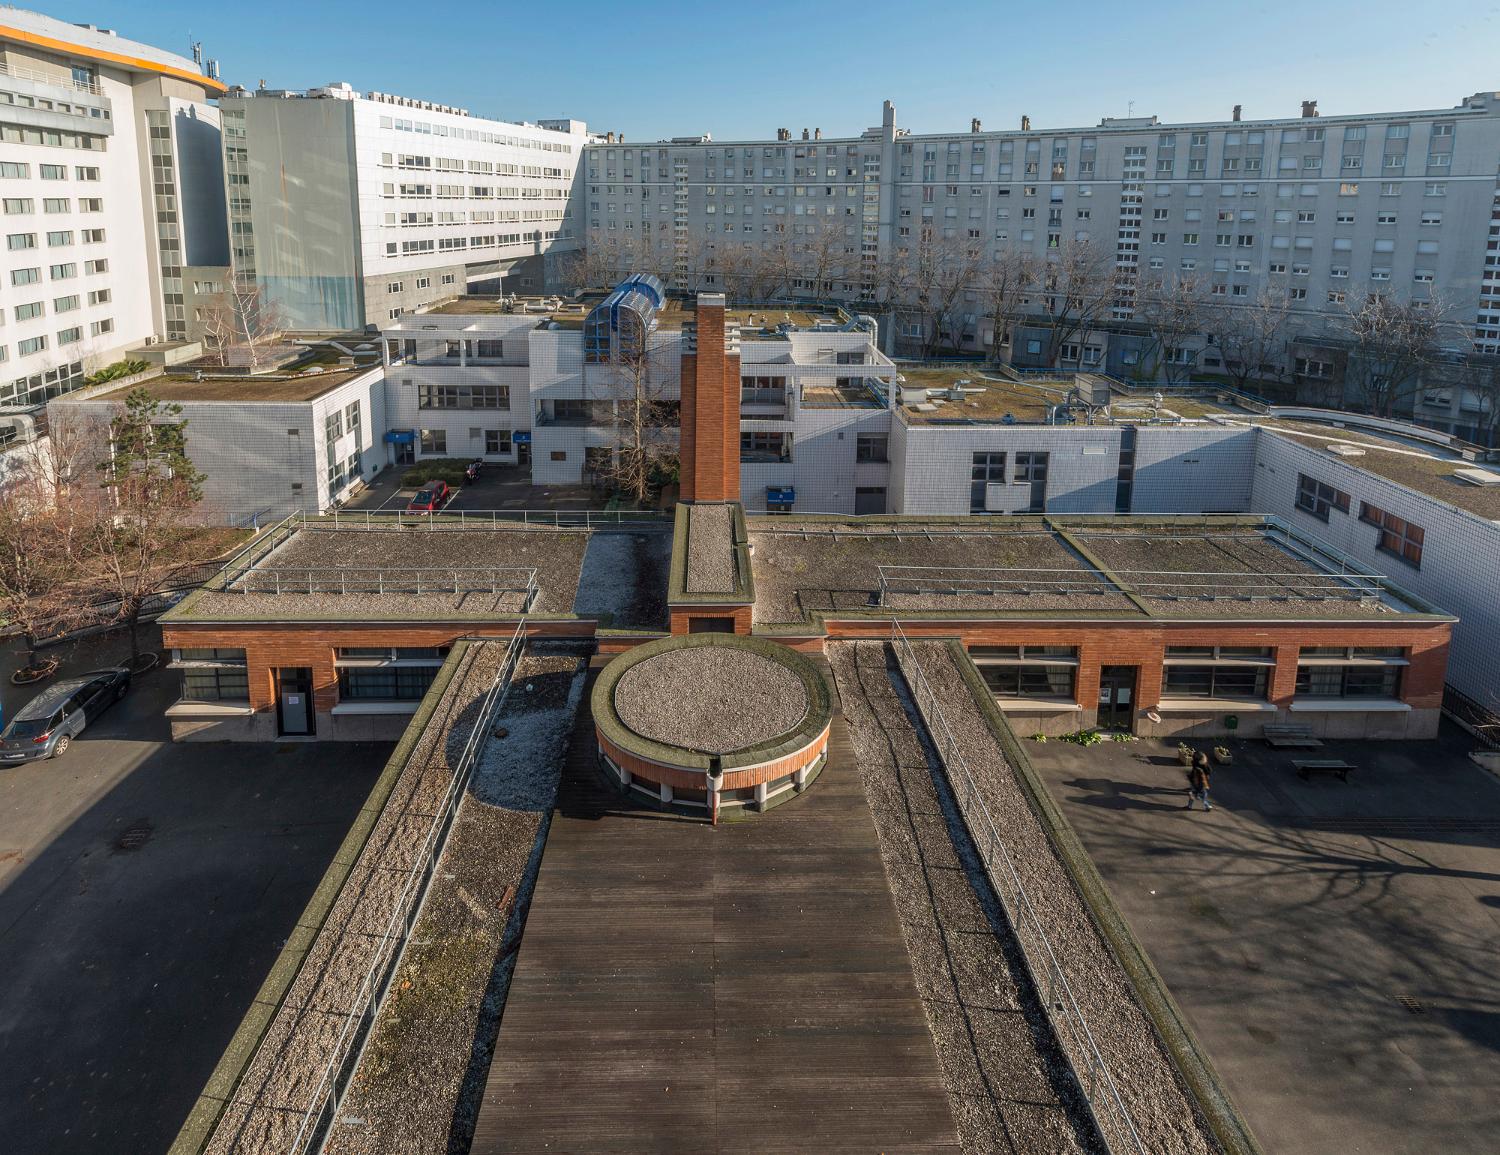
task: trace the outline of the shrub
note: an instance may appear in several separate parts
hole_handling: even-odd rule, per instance
[[[470,462],[466,460],[446,458],[436,458],[422,461],[407,469],[403,474],[401,480],[403,486],[418,487],[431,480],[440,480],[456,488],[464,483],[466,469]]]
[[[149,363],[143,360],[133,359],[122,359],[98,370],[86,378],[86,384],[91,385],[104,383],[144,372],[150,368]]]

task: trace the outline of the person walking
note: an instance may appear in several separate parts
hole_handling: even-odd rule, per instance
[[[1210,774],[1210,765],[1207,753],[1199,750],[1194,755],[1189,775],[1189,799],[1186,808],[1192,809],[1194,800],[1201,801],[1205,811],[1212,811],[1212,806],[1209,800]]]

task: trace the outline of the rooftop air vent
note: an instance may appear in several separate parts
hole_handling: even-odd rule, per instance
[[[1343,457],[1350,458],[1364,456],[1367,451],[1363,448],[1349,443],[1335,442],[1330,444],[1325,448],[1331,453]]]
[[[1453,476],[1466,483],[1478,486],[1491,486],[1500,485],[1500,473],[1478,468],[1464,468],[1455,470]]]

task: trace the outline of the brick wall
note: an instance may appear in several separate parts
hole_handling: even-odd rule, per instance
[[[726,351],[724,306],[721,298],[700,298],[696,312],[697,352],[682,354],[681,417],[681,498],[686,501],[738,501],[740,496],[739,469],[739,411],[740,357]]]
[[[691,623],[698,619],[716,619],[731,618],[734,623],[734,633],[746,635],[751,634],[753,607],[749,605],[721,605],[717,606],[672,606],[670,613],[670,631],[674,636],[691,633]]]

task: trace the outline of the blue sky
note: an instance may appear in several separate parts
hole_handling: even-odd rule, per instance
[[[1297,115],[1301,99],[1317,99],[1324,114],[1449,107],[1476,90],[1500,89],[1500,3],[1310,2],[1215,4],[1204,0],[1136,3],[907,3],[761,0],[736,4],[658,2],[570,3],[374,0],[353,4],[284,0],[207,4],[199,0],[94,0],[66,5],[42,1],[34,6],[61,19],[91,22],[186,56],[191,39],[201,40],[229,83],[304,88],[336,80],[463,107],[509,120],[568,115],[639,141],[710,131],[719,139],[770,137],[777,127],[822,127],[828,135],[853,135],[878,122],[882,99],[895,101],[899,124],[916,132],[964,130],[974,115],[989,129],[1015,127],[1026,112],[1036,128],[1088,126],[1106,115],[1155,114],[1168,121],[1226,118],[1238,102],[1247,118]]]

